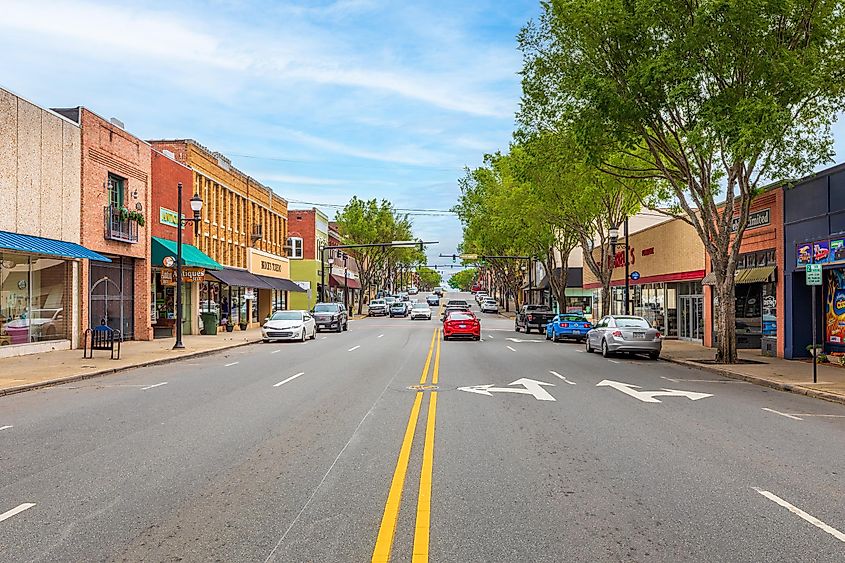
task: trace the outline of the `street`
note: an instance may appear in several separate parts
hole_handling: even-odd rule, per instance
[[[348,333],[320,333],[313,342],[257,344],[202,357],[0,398],[0,560],[7,561],[551,561],[842,561],[845,557],[845,407],[786,393],[643,357],[586,354],[583,344],[547,342],[542,334],[514,333],[513,320],[481,313],[482,341],[441,341],[437,314],[430,322],[376,317],[352,321]]]

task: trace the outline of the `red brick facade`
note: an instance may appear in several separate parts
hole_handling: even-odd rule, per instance
[[[193,178],[191,169],[177,161],[160,152],[152,150],[151,181],[152,189],[149,222],[152,236],[174,241],[177,239],[177,228],[161,222],[161,209],[176,212],[178,207],[177,186],[181,182],[183,186],[182,203],[182,214],[188,217],[192,216],[190,201],[193,195]],[[183,241],[188,242],[193,241],[193,222],[188,222],[183,229]]]
[[[315,247],[316,241],[316,212],[313,210],[289,210],[288,215],[288,236],[302,238],[303,242],[303,259],[320,260],[316,255],[317,251]]]
[[[133,281],[123,280],[122,294],[114,285],[108,295],[127,295],[131,286],[132,302],[124,306],[124,318],[131,313],[134,339],[149,340],[152,336],[150,325],[150,298],[149,231],[152,220],[150,190],[151,162],[151,150],[149,145],[116,125],[81,107],[79,114],[82,136],[81,245],[115,259],[114,264],[124,264],[133,271]],[[145,220],[145,226],[138,225],[137,241],[129,242],[114,240],[107,236],[106,210],[109,206],[109,176],[121,179],[123,187],[121,204],[129,210],[141,213]],[[90,296],[94,273],[101,265],[92,262],[88,271],[83,270],[80,281],[82,313],[81,331],[88,329],[90,322],[98,323],[103,313],[98,310],[104,306],[99,302],[93,311]],[[115,328],[121,312],[115,313],[114,305],[106,313],[109,325]]]

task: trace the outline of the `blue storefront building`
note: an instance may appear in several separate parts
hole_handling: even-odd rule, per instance
[[[784,191],[785,296],[785,358],[809,357],[808,345],[812,343],[812,306],[817,307],[817,342],[824,345],[825,353],[845,352],[845,164],[840,164],[803,179]],[[805,269],[808,263],[821,264],[823,269],[823,285],[817,288],[816,304],[812,304],[811,289],[806,283]]]

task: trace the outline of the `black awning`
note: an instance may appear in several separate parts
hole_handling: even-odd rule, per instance
[[[260,275],[256,276],[273,289],[277,290],[293,292],[306,292],[306,290],[290,280]]]
[[[265,289],[272,288],[259,277],[245,270],[225,267],[222,270],[206,271],[206,276],[214,278],[229,286]]]

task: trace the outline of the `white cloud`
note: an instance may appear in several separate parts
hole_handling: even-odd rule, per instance
[[[324,178],[272,173],[266,174],[252,173],[263,182],[271,182],[280,184],[301,185],[326,186],[341,185],[348,184],[349,180],[344,180],[328,178]]]

